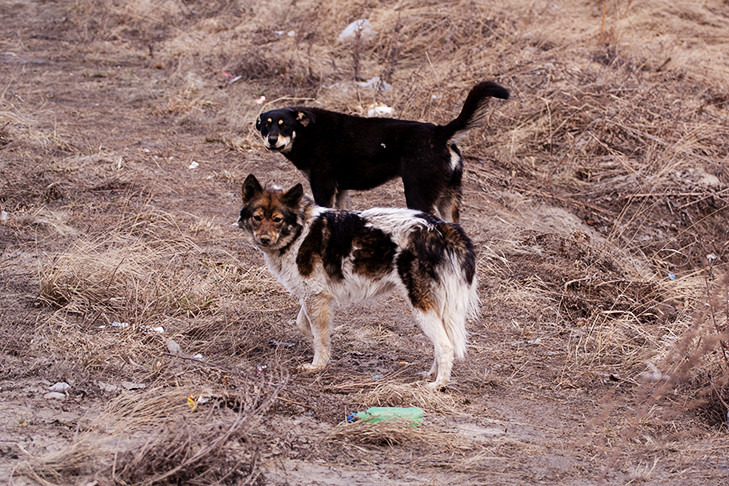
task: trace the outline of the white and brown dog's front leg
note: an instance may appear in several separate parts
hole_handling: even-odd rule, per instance
[[[314,350],[314,357],[312,363],[302,365],[301,369],[305,371],[318,371],[324,369],[329,362],[331,355],[331,345],[330,338],[332,313],[331,306],[332,296],[323,293],[314,295],[302,300],[302,308],[297,319],[297,323],[304,333],[311,337]],[[308,324],[308,333],[305,325]]]

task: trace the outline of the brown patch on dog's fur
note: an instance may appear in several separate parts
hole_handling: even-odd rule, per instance
[[[382,275],[390,271],[392,267],[396,245],[380,230],[370,229],[353,240],[354,272],[362,274],[372,276]]]
[[[423,212],[421,216],[436,228],[436,232],[423,227],[417,228],[411,233],[407,248],[401,252],[397,259],[397,266],[399,274],[406,286],[410,300],[413,306],[425,312],[433,309],[432,290],[433,281],[437,279],[439,273],[438,266],[443,264],[442,254],[447,251],[453,252],[461,264],[464,282],[471,284],[475,276],[475,260],[472,243],[459,225],[446,223]]]
[[[364,220],[353,212],[328,212],[317,218],[312,224],[309,231],[300,248],[296,260],[299,271],[303,276],[308,276],[313,272],[316,262],[321,263],[330,278],[337,280],[343,279],[342,260],[351,254],[355,273],[373,276],[383,275],[391,269],[395,252],[395,245],[388,236],[379,229],[367,227]]]

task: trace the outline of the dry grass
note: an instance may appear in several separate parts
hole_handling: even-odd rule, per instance
[[[223,260],[210,256],[197,245],[188,232],[198,233],[201,222],[195,221],[186,228],[180,227],[178,216],[152,209],[146,209],[122,220],[111,232],[92,240],[77,239],[69,249],[45,261],[40,269],[40,296],[43,302],[68,312],[93,317],[90,321],[144,323],[148,326],[169,316],[182,315],[191,316],[216,312],[222,299],[229,299],[232,294],[240,296],[268,294],[275,281],[263,267],[244,268],[230,261],[231,256],[226,254]],[[54,225],[58,234],[63,232],[59,223]],[[206,228],[205,233],[210,234],[212,229]]]
[[[437,427],[426,425],[413,426],[409,421],[395,420],[388,420],[375,423],[360,421],[352,423],[342,423],[335,426],[325,440],[342,440],[367,445],[390,446],[405,445],[419,447],[437,445],[443,452],[448,451],[465,449],[470,445],[467,438],[454,433],[440,431]]]
[[[362,407],[381,406],[410,407],[419,407],[430,412],[445,413],[454,412],[457,407],[455,400],[452,396],[427,388],[424,384],[403,384],[390,382],[385,377],[369,390],[361,390],[352,397],[354,402]]]
[[[0,66],[7,75],[0,88],[0,208],[8,214],[0,224],[0,318],[3,322],[3,391],[21,376],[36,374],[50,381],[75,376],[76,403],[108,399],[96,382],[145,384],[143,391],[122,391],[98,416],[78,421],[78,431],[55,453],[36,449],[14,472],[44,485],[87,480],[102,483],[263,483],[264,468],[280,456],[313,460],[318,452],[365,451],[389,464],[423,449],[416,462],[431,471],[494,473],[505,482],[565,482],[567,477],[619,483],[684,480],[725,452],[717,437],[697,433],[726,426],[729,379],[726,278],[728,185],[729,19],[720,0],[702,2],[568,1],[539,4],[522,0],[503,5],[473,0],[381,3],[300,0],[296,2],[104,1],[41,5],[22,2],[33,30],[55,40],[53,53],[42,38],[22,34],[0,41]],[[262,153],[251,123],[262,109],[301,102],[361,115],[375,101],[394,107],[396,116],[440,123],[455,117],[471,84],[483,79],[495,79],[513,92],[508,103],[494,102],[486,128],[471,131],[459,144],[465,156],[464,227],[477,244],[484,319],[471,323],[473,349],[466,367],[456,363],[455,384],[446,395],[422,388],[410,368],[396,365],[404,355],[421,359],[408,330],[393,326],[407,310],[397,302],[354,311],[355,323],[377,319],[384,323],[368,334],[348,325],[338,352],[337,376],[284,375],[310,358],[310,348],[291,326],[298,305],[270,276],[261,259],[227,228],[235,216],[240,180],[252,171],[288,184],[300,178],[282,158]],[[273,417],[287,425],[305,417],[323,425],[336,423],[348,407],[419,406],[444,420],[475,422],[484,410],[499,414],[503,395],[504,423],[546,420],[531,410],[573,413],[573,419],[553,417],[581,443],[565,466],[554,457],[564,438],[550,430],[548,439],[510,435],[481,442],[431,423],[415,428],[395,422],[337,425],[332,431],[276,432],[260,424]],[[368,18],[378,32],[372,43],[340,44],[336,35],[357,18]],[[361,207],[385,201],[402,187],[354,195]],[[186,396],[208,393],[212,400],[192,414]],[[371,89],[356,84],[378,75],[391,90]],[[179,356],[168,355],[170,338],[183,348]],[[583,422],[606,423],[582,436]],[[109,102],[116,105],[119,116],[109,123]],[[376,380],[369,367],[388,369]],[[163,335],[144,330],[163,325]],[[689,451],[679,459],[670,448]]]
[[[674,345],[668,348],[665,355],[659,361],[659,374],[649,373],[645,376],[654,381],[668,381],[669,386],[677,386],[688,392],[687,407],[700,410],[710,422],[717,424],[726,424],[729,406],[729,278],[725,273],[712,268],[711,276],[705,278],[705,286],[706,292],[702,300],[704,305],[694,311],[688,326],[674,341]],[[663,386],[656,394],[660,397],[667,392],[667,387]]]
[[[98,481],[111,481],[123,484],[151,484],[184,482],[188,484],[260,484],[259,446],[253,436],[267,410],[276,399],[286,379],[279,373],[264,381],[242,383],[236,392],[223,394],[200,393],[199,389],[157,388],[141,392],[128,392],[114,399],[103,413],[89,422],[68,446],[57,452],[23,462],[15,470],[14,475],[29,477],[41,484],[60,484],[66,477],[92,474]],[[192,397],[199,402],[193,410],[188,397]]]

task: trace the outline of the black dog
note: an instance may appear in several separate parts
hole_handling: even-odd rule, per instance
[[[459,116],[448,124],[442,125],[387,118],[367,118],[307,107],[291,107],[272,110],[261,114],[255,123],[267,149],[280,152],[308,177],[315,202],[321,206],[332,207],[336,194],[336,208],[346,207],[347,190],[365,190],[373,188],[397,177],[402,177],[407,207],[431,213],[436,207],[442,218],[451,221],[458,221],[461,195],[462,157],[453,140],[456,136],[477,125],[485,115],[485,106],[488,97],[508,99],[509,91],[496,83],[486,81],[477,84],[469,93]]]

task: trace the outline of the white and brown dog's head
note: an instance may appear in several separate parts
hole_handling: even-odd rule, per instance
[[[256,129],[260,134],[263,140],[264,146],[271,151],[278,151],[285,154],[291,151],[297,134],[297,130],[301,130],[314,122],[314,115],[307,111],[294,108],[283,108],[265,112],[260,115],[256,121]]]
[[[254,175],[249,174],[242,187],[243,205],[239,214],[238,226],[243,229],[257,247],[264,251],[284,251],[301,234],[302,224],[302,206],[303,188],[301,184],[297,184],[287,191],[275,186],[266,186],[264,189]]]

